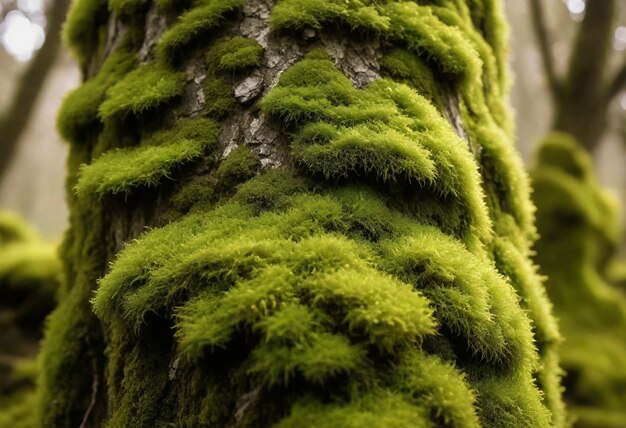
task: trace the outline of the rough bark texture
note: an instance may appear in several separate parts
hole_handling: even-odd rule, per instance
[[[190,3],[131,0],[79,0],[70,15],[66,33],[86,70],[86,83],[68,97],[59,117],[59,128],[71,145],[68,186],[72,222],[64,243],[66,282],[59,307],[51,317],[45,343],[41,401],[41,416],[46,426],[564,426],[556,349],[559,337],[542,285],[528,256],[535,234],[526,176],[513,149],[505,97],[507,89],[503,31],[498,1],[441,1],[437,6],[397,1],[206,0]]]

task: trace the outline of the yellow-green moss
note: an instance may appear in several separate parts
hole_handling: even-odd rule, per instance
[[[158,65],[142,65],[128,74],[120,81],[113,86],[107,91],[105,99],[100,105],[98,110],[101,118],[105,119],[115,116],[123,116],[131,114],[137,116],[143,113],[157,109],[183,93],[185,86],[186,78],[184,73],[176,73]]]
[[[128,15],[137,14],[141,12],[141,8],[145,7],[149,2],[146,0],[108,0],[108,6],[110,10],[119,14],[124,15]]]
[[[210,70],[226,72],[239,72],[260,65],[262,60],[263,48],[257,41],[243,37],[235,37],[219,43],[208,52],[207,57],[207,64]]]
[[[200,43],[207,43],[204,107],[195,113],[220,120],[237,107],[232,84],[245,72],[263,65],[261,47],[254,41],[238,37],[224,40],[214,31],[244,5],[240,0],[201,0],[177,4],[164,0],[157,4],[175,19],[158,43],[153,57],[110,89],[98,110],[105,127],[95,129],[93,151],[73,144],[69,187],[90,204],[76,204],[72,194],[72,228],[63,250],[71,282],[60,309],[51,317],[44,359],[42,419],[56,425],[79,421],[94,373],[81,359],[106,368],[107,399],[104,426],[176,425],[307,426],[564,426],[555,346],[560,338],[529,254],[535,234],[526,176],[512,147],[510,125],[504,99],[506,75],[499,6],[483,0],[475,10],[458,0],[432,2],[348,0],[279,0],[270,12],[271,31],[298,34],[305,29],[344,31],[351,38],[376,38],[395,47],[382,58],[383,78],[357,89],[323,50],[314,50],[282,73],[278,82],[256,106],[290,141],[277,170],[262,171],[250,145],[240,144],[221,161],[208,151],[203,164],[187,168],[188,149],[200,142],[179,129],[154,133],[179,114],[172,101],[184,91],[187,59],[200,59]],[[161,205],[172,209],[167,225],[148,230],[122,250],[108,268],[108,215],[99,195],[130,191],[150,184]],[[175,170],[181,170],[182,182],[159,186]],[[461,120],[452,127],[447,119],[459,111]],[[106,361],[103,356],[102,325],[106,331]]]
[[[81,65],[85,66],[89,57],[98,47],[102,37],[106,35],[102,30],[102,26],[108,20],[107,0],[83,0],[72,2],[63,31],[64,38],[73,51]]]
[[[137,148],[133,147],[112,150],[104,153],[91,164],[81,166],[75,189],[79,198],[85,200],[107,194],[129,193],[135,189],[140,188],[155,187],[164,179],[170,178],[175,169],[200,157],[217,142],[217,127],[214,121],[199,119],[194,120],[182,120],[172,129],[160,132],[146,139],[142,147]]]
[[[195,7],[181,15],[177,20],[166,32],[160,39],[157,46],[157,53],[161,59],[170,60],[174,60],[177,54],[198,40],[206,36],[223,20],[225,15],[230,12],[240,8],[244,5],[244,0],[200,0]]]
[[[225,189],[234,189],[237,185],[245,182],[256,175],[260,165],[257,157],[253,155],[248,147],[244,146],[239,146],[231,151],[221,163],[216,173],[219,186]]]
[[[307,58],[283,73],[276,88],[261,101],[263,111],[299,127],[291,149],[294,159],[312,173],[321,174],[327,178],[344,179],[361,175],[373,177],[384,182],[413,183],[440,196],[450,196],[451,201],[457,201],[463,213],[462,230],[457,231],[471,246],[480,246],[478,240],[487,239],[489,224],[486,209],[482,200],[478,174],[466,147],[453,132],[449,125],[425,99],[402,85],[383,79],[374,82],[363,90],[355,89],[347,78],[337,70],[330,59],[317,59],[320,55]],[[441,224],[445,224],[447,219],[439,219]]]
[[[120,49],[111,54],[102,66],[101,71],[94,77],[66,96],[58,113],[57,126],[62,136],[68,141],[75,143],[84,143],[90,132],[97,132],[101,122],[98,110],[104,99],[107,91],[135,67],[136,60],[134,54],[124,49]]]

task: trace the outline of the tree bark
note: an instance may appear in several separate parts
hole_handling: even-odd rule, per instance
[[[86,70],[86,83],[67,98],[59,119],[61,131],[70,142],[68,190],[72,222],[64,243],[66,282],[59,307],[51,317],[44,347],[41,412],[45,426],[342,426],[347,425],[563,426],[556,351],[559,338],[541,282],[529,259],[534,230],[527,180],[512,144],[507,106],[503,27],[499,2],[450,2],[438,7],[400,1],[387,3],[286,0],[206,0],[185,6],[164,0],[98,3],[80,0],[70,14],[67,33]]]

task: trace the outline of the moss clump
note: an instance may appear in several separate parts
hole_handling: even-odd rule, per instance
[[[196,41],[200,39],[216,27],[219,23],[223,21],[225,15],[230,12],[240,8],[244,5],[244,0],[203,0],[198,2],[198,5],[180,16],[176,22],[169,28],[159,41],[157,47],[157,53],[160,58],[170,61],[174,59],[178,53],[188,47]]]
[[[232,86],[222,79],[220,78],[208,77],[204,85],[204,94],[206,102],[205,101],[204,111],[207,115],[219,119],[223,117],[233,110],[237,103],[234,97]]]
[[[217,178],[219,186],[224,188],[232,190],[239,184],[243,183],[256,175],[260,165],[257,157],[253,155],[249,148],[245,146],[239,146],[231,151],[221,163],[217,171]]]
[[[99,46],[102,35],[101,28],[108,18],[107,7],[107,0],[86,0],[84,1],[73,1],[71,5],[63,31],[63,35],[68,44],[74,52],[80,64],[85,67],[88,59],[93,52]]]
[[[105,100],[99,106],[99,115],[103,120],[114,116],[123,117],[131,114],[137,116],[148,111],[153,111],[181,95],[185,88],[186,78],[184,73],[171,71],[159,65],[152,64],[139,66],[107,91]]]
[[[405,86],[381,78],[363,90],[355,89],[347,78],[337,70],[330,59],[321,59],[313,54],[283,73],[276,88],[262,100],[261,105],[264,111],[296,126],[298,130],[292,146],[293,158],[311,172],[335,179],[344,179],[362,174],[386,182],[416,183],[440,196],[450,195],[452,200],[458,200],[466,222],[457,233],[466,238],[471,245],[478,245],[476,238],[486,238],[488,225],[487,213],[480,195],[479,180],[471,155],[446,122],[426,100]]]
[[[261,45],[255,40],[243,37],[235,37],[219,43],[208,52],[207,57],[207,64],[210,70],[225,72],[239,72],[250,68],[259,66],[261,64],[263,49]]]
[[[366,1],[359,0],[346,2],[336,1],[327,1],[321,2],[313,0],[305,0],[303,1],[282,1],[274,8],[271,18],[271,24],[276,29],[292,29],[313,28],[320,29],[326,23],[330,21],[341,21],[353,28],[372,28],[382,32],[388,30],[390,26],[389,18],[380,15],[377,9]]]
[[[440,96],[440,90],[431,69],[420,59],[408,51],[401,49],[394,49],[382,58],[381,65],[382,70],[396,81],[406,82],[419,93],[428,99],[436,106],[441,106],[443,101]]]
[[[157,186],[163,178],[169,178],[175,169],[202,156],[208,148],[212,147],[217,142],[217,126],[213,121],[201,119],[180,121],[173,129],[157,133],[146,140],[141,147],[117,149],[106,152],[97,158],[93,163],[81,167],[75,189],[79,198],[83,200],[108,194],[129,193],[137,188]]]
[[[538,229],[541,237],[537,246],[537,260],[543,274],[548,275],[547,290],[554,304],[565,340],[562,353],[562,363],[566,372],[565,383],[566,389],[565,396],[580,427],[619,427],[626,418],[622,405],[626,399],[626,373],[623,362],[626,357],[626,299],[609,281],[608,269],[615,255],[620,235],[616,205],[609,194],[600,188],[594,176],[591,160],[582,147],[566,134],[552,134],[541,144],[537,157],[537,162],[532,175],[535,189],[534,196],[538,210]]]
[[[57,118],[57,127],[64,138],[68,141],[76,143],[83,143],[88,136],[90,132],[96,132],[101,125],[101,121],[98,110],[105,97],[107,91],[135,67],[136,59],[134,54],[124,49],[120,49],[110,55],[102,66],[101,71],[93,79],[89,80],[65,97]]]

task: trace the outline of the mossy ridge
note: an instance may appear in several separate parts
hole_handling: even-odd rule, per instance
[[[260,103],[264,111],[296,127],[295,139],[292,145],[292,154],[295,160],[312,173],[319,173],[330,179],[354,178],[361,174],[386,182],[414,183],[439,195],[448,195],[458,200],[467,222],[464,230],[456,231],[473,248],[479,248],[490,233],[486,208],[482,200],[478,174],[469,152],[447,123],[426,100],[406,87],[387,80],[376,81],[363,90],[354,89],[351,83],[334,65],[330,59],[321,59],[319,52],[315,52],[283,73],[277,85]]]
[[[72,1],[63,30],[63,37],[74,53],[82,67],[85,68],[89,57],[100,46],[101,40],[104,35],[102,30],[108,19],[107,0],[82,0],[78,1]]]
[[[129,195],[134,189],[141,188],[155,187],[164,179],[169,179],[174,170],[190,162],[198,159],[217,143],[218,126],[214,121],[206,119],[182,119],[172,129],[158,132],[144,140],[141,146],[110,150],[97,157],[90,165],[81,165],[78,180],[74,189],[80,200],[86,201],[106,195],[124,194]]]
[[[317,383],[329,380],[342,373],[361,373],[365,352],[346,341],[342,354],[333,353],[326,358],[314,347],[329,340],[336,345],[333,352],[341,351],[341,336],[335,338],[324,331],[336,322],[351,338],[363,329],[371,332],[362,339],[384,350],[433,331],[425,301],[420,302],[419,295],[405,286],[407,295],[396,296],[404,302],[397,305],[378,304],[385,282],[398,291],[402,289],[383,276],[372,289],[362,289],[363,280],[329,288],[331,278],[345,274],[335,268],[363,270],[372,279],[378,274],[361,261],[363,250],[338,235],[319,235],[317,222],[326,222],[330,225],[342,219],[337,212],[335,221],[327,215],[338,208],[337,204],[304,194],[298,198],[282,197],[289,203],[301,208],[292,208],[290,215],[282,216],[269,212],[256,220],[239,205],[229,205],[215,211],[215,216],[197,215],[148,234],[121,255],[110,275],[104,278],[94,301],[94,309],[113,324],[120,313],[115,307],[119,304],[129,322],[134,318],[141,324],[146,302],[154,302],[161,306],[178,306],[175,302],[191,292],[164,288],[165,283],[189,284],[212,282],[218,289],[193,299],[179,309],[179,337],[182,355],[191,358],[202,357],[205,347],[225,347],[230,341],[229,337],[241,328],[266,335],[267,339],[250,357],[249,371],[265,381],[268,388],[277,383],[287,383],[295,376]],[[187,252],[160,252],[160,236],[176,236],[186,243]],[[303,238],[299,243],[285,239],[263,239],[264,235],[274,236],[278,227],[286,237],[294,233],[294,224],[301,225]],[[138,257],[148,257],[163,266],[142,273],[135,270],[139,267],[133,260]],[[135,275],[148,283],[136,290],[122,291]],[[302,311],[310,314],[311,324],[288,322],[294,314],[302,315]],[[337,299],[347,304],[338,314],[326,313]],[[229,229],[242,229],[241,240],[233,240]],[[319,278],[310,283],[298,283],[297,276]],[[308,227],[304,228],[302,216],[313,216]],[[293,345],[302,343],[303,354],[294,352]],[[205,242],[216,243],[215,250],[206,247]],[[407,322],[416,319],[416,314],[424,320],[420,323]],[[207,307],[212,307],[210,319],[205,317]],[[322,296],[329,291],[333,293],[328,301]],[[302,306],[310,297],[315,303]],[[158,255],[162,261],[158,262],[151,257]],[[182,279],[191,274],[195,279]],[[368,312],[366,301],[373,307]],[[220,298],[220,288],[226,291]],[[343,310],[352,315],[342,316]],[[156,307],[150,310],[163,311]]]
[[[498,199],[504,199],[505,204],[520,224],[521,231],[531,242],[534,238],[533,215],[532,204],[528,197],[529,191],[528,180],[518,155],[514,151],[511,139],[511,122],[501,93],[507,84],[506,69],[503,62],[504,50],[502,41],[504,37],[499,8],[494,3],[484,15],[495,15],[489,19],[494,25],[491,39],[498,42],[491,46],[474,29],[470,15],[464,11],[461,17],[455,10],[466,10],[465,6],[447,2],[445,6],[420,6],[413,2],[390,2],[378,3],[366,1],[342,2],[338,1],[324,2],[324,6],[319,6],[316,1],[302,0],[281,0],[272,12],[271,22],[275,30],[294,28],[319,27],[345,21],[353,27],[377,32],[392,41],[400,42],[415,54],[425,58],[429,63],[436,62],[440,70],[460,79],[461,105],[464,126],[472,142],[482,147],[492,166],[491,172],[503,184],[494,204],[490,202],[490,210],[500,211]],[[362,7],[371,7],[381,20],[388,23],[387,27],[350,20]],[[488,88],[483,82],[490,83]],[[499,215],[496,211],[493,216]]]
[[[136,60],[134,52],[124,49],[119,49],[112,53],[103,64],[99,73],[66,96],[57,116],[57,127],[63,138],[70,142],[77,143],[84,143],[90,133],[98,132],[102,124],[98,111],[107,91],[136,66]]]
[[[566,397],[572,413],[578,420],[577,425],[617,427],[626,419],[622,404],[626,399],[626,373],[622,362],[626,355],[626,302],[624,295],[609,282],[609,268],[615,257],[620,235],[618,210],[611,196],[598,185],[591,160],[582,147],[567,134],[555,133],[546,137],[539,149],[535,168],[532,172],[535,191],[533,195],[538,208],[538,229],[541,237],[538,242],[536,258],[543,274],[548,274],[547,291],[553,302],[565,340],[562,346],[562,364],[566,374]]]
[[[99,106],[98,111],[101,119],[108,119],[115,116],[122,117],[130,114],[138,116],[145,112],[157,109],[183,93],[187,77],[181,72],[175,72],[157,63],[150,64],[143,64],[131,72],[107,91],[105,99]]]
[[[196,2],[195,6],[178,17],[177,21],[166,31],[160,39],[157,45],[156,50],[158,60],[170,63],[175,61],[180,52],[208,33],[222,22],[228,13],[239,9],[244,6],[245,0],[200,0]]]
[[[375,346],[382,352],[406,356],[422,352],[409,345],[433,331],[428,317],[410,327],[420,311],[426,316],[431,310],[417,299],[419,295],[407,288],[407,297],[400,292],[404,286],[376,273],[386,259],[402,257],[398,247],[393,246],[381,253],[376,242],[388,236],[428,232],[418,246],[431,242],[433,251],[441,251],[443,241],[453,246],[447,256],[457,254],[460,261],[473,256],[462,249],[462,245],[433,228],[419,227],[411,218],[390,210],[380,197],[362,188],[349,188],[316,196],[309,193],[281,195],[258,215],[253,183],[264,189],[265,174],[245,184],[236,200],[255,201],[250,208],[233,201],[207,215],[199,213],[147,234],[120,254],[110,273],[102,280],[94,301],[95,312],[113,326],[122,321],[138,333],[146,328],[146,315],[150,312],[166,315],[176,307],[181,355],[186,358],[205,358],[207,350],[226,348],[241,329],[251,334],[266,335],[259,350],[252,351],[249,372],[259,377],[270,391],[274,384],[288,384],[293,377],[305,379],[312,383],[329,382],[338,374],[345,373],[365,384],[384,381],[368,380],[368,360],[354,343],[320,367],[315,345],[333,325],[361,346]],[[502,366],[508,366],[529,382],[535,359],[529,322],[517,304],[512,291],[487,263],[477,258],[474,266],[484,266],[488,274],[477,273],[459,261],[453,274],[441,270],[443,264],[426,251],[424,261],[432,263],[423,278],[409,275],[414,265],[404,266],[399,260],[391,272],[406,278],[429,296],[427,281],[459,275],[467,275],[467,283],[456,291],[457,302],[465,301],[470,296],[464,288],[473,284],[473,277],[487,276],[498,285],[473,291],[489,297],[489,303],[482,305],[486,316],[473,324],[489,337],[491,327],[504,328],[483,346],[477,345],[479,361],[483,356],[496,360],[493,378],[497,378]],[[509,391],[500,391],[494,401],[514,399],[524,412],[546,415],[536,390],[523,399]],[[452,330],[471,322],[462,310],[453,315],[437,315],[437,320]],[[304,310],[311,312],[301,320],[311,319],[294,331],[286,320]],[[443,310],[454,300],[443,300],[434,306]],[[397,290],[385,297],[377,297],[386,287]],[[150,270],[143,269],[138,260],[150,260]],[[288,352],[298,342],[303,353]],[[395,294],[404,303],[390,304]],[[423,390],[425,384],[421,383],[409,391]],[[303,186],[300,180],[292,183],[294,189]],[[466,340],[468,344],[476,331],[470,331]],[[333,290],[327,301],[323,290]],[[369,283],[377,286],[373,289],[362,288]],[[242,237],[234,240],[232,230]],[[457,406],[447,403],[456,411],[462,412]],[[367,301],[381,302],[369,307]],[[457,382],[466,383],[457,373]],[[466,409],[469,404],[464,402],[458,405]],[[183,251],[170,251],[182,245]],[[428,377],[423,382],[437,382]],[[284,174],[276,170],[269,175]]]

